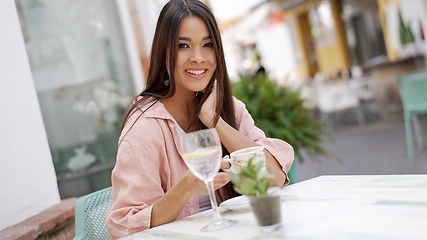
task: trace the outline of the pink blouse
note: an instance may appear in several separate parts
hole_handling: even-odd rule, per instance
[[[180,178],[187,169],[184,161],[178,151],[178,134],[174,120],[163,104],[159,101],[143,113],[139,110],[132,114],[126,124],[120,136],[116,164],[112,172],[113,204],[108,214],[106,224],[112,239],[123,237],[149,228],[150,224],[152,207]],[[242,102],[234,98],[237,126],[238,131],[256,143],[265,147],[276,159],[280,164],[284,173],[288,172],[294,159],[293,147],[279,139],[266,138],[264,132],[255,126],[252,118]],[[176,219],[180,219],[199,212],[198,196],[194,195],[188,202]],[[287,177],[286,183],[289,181]]]

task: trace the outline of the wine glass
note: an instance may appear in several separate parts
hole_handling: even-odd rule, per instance
[[[219,230],[230,226],[236,222],[234,221],[221,218],[215,197],[213,181],[220,168],[222,153],[221,143],[216,129],[206,129],[193,132],[180,136],[181,151],[185,162],[187,166],[194,175],[205,183],[208,190],[210,200],[213,212],[213,221],[201,229],[201,231],[210,231]]]

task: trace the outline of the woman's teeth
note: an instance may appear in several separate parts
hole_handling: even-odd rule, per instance
[[[198,75],[202,74],[207,70],[186,70],[187,72],[194,75]]]

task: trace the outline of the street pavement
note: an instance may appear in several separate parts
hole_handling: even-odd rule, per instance
[[[337,158],[327,157],[312,156],[307,156],[303,163],[297,163],[296,168],[296,178],[298,182],[322,175],[354,175],[377,174],[381,175],[386,174],[427,174],[427,148],[415,145],[415,158],[409,159],[407,155],[407,150],[404,124],[403,120],[396,122],[385,122],[380,120],[361,126],[354,125],[336,128],[330,131],[334,141],[325,141],[325,145],[327,149],[337,156]]]

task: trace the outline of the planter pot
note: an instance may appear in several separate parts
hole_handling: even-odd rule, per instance
[[[267,195],[263,196],[249,196],[250,204],[258,224],[261,228],[261,232],[271,232],[281,227],[281,198],[278,189],[272,189]]]

